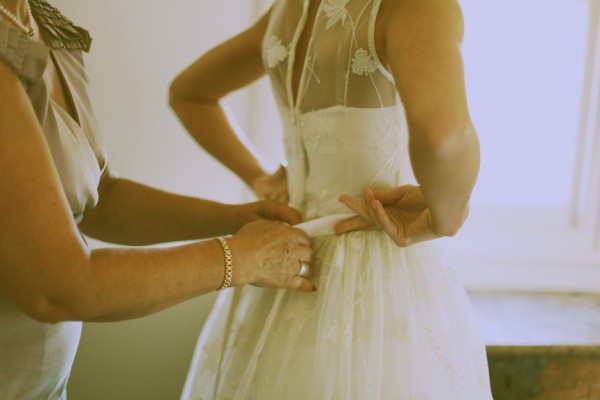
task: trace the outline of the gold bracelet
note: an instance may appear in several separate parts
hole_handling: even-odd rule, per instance
[[[220,243],[224,253],[225,261],[225,271],[224,280],[221,286],[216,291],[221,291],[227,288],[231,285],[233,274],[232,254],[228,244],[226,240],[222,237],[216,237],[215,239]]]

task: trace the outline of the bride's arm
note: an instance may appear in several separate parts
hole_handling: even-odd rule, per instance
[[[386,8],[384,53],[390,66],[406,111],[409,128],[410,156],[416,178],[420,184],[423,196],[428,205],[433,229],[439,234],[445,236],[455,234],[466,218],[470,196],[478,174],[479,166],[479,146],[476,132],[471,122],[466,100],[463,65],[460,47],[463,35],[463,22],[461,10],[456,0],[394,0],[383,2]]]
[[[199,58],[176,77],[170,88],[170,105],[188,131],[203,148],[242,179],[247,185],[253,188],[257,182],[266,175],[264,162],[240,129],[231,125],[227,112],[219,101],[232,91],[243,88],[265,74],[261,56],[262,41],[269,17],[268,12],[254,26],[231,39],[217,46]]]

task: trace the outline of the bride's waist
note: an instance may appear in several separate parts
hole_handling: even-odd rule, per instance
[[[311,237],[335,235],[335,227],[338,223],[355,215],[351,213],[341,213],[339,214],[335,214],[323,216],[311,219],[306,218],[304,222],[294,226],[307,233]]]
[[[353,212],[349,208],[339,201],[339,194],[336,193],[324,196],[305,196],[299,208],[306,220],[311,220],[330,216],[338,214],[345,214]]]

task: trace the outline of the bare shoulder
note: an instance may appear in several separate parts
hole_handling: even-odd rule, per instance
[[[425,29],[432,33],[443,34],[445,38],[462,41],[464,27],[464,22],[461,8],[457,0],[381,0],[380,17],[381,23],[386,35],[399,33],[411,35],[411,33],[422,33]]]

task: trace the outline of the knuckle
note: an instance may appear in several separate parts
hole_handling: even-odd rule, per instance
[[[408,246],[408,242],[406,240],[400,239],[396,239],[395,242],[398,247],[404,248]]]

